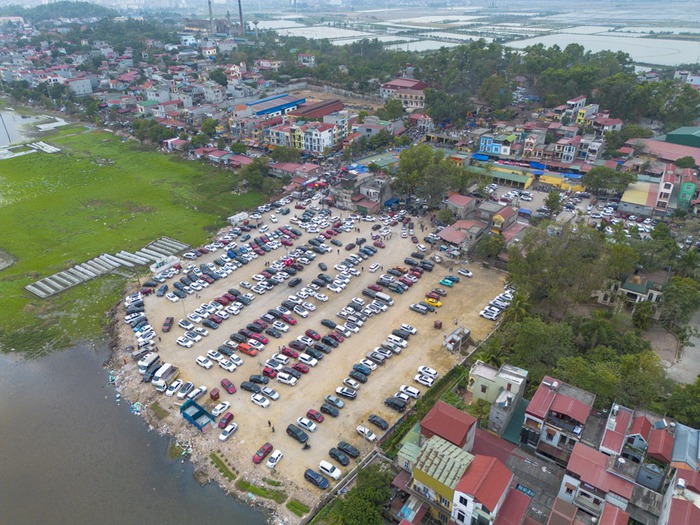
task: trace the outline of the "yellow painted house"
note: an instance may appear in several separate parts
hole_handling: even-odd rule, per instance
[[[413,466],[413,479],[411,489],[429,503],[431,515],[434,519],[446,524],[450,519],[454,497],[455,488],[474,459],[473,455],[442,438],[436,435],[429,439],[423,444],[421,452]]]

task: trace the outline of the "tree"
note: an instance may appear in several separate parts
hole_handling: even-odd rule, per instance
[[[258,157],[253,160],[253,162],[241,168],[240,173],[241,177],[247,181],[250,188],[256,190],[262,190],[265,180],[268,175],[269,168],[268,165],[268,160],[264,157]]]
[[[688,277],[695,277],[698,267],[700,264],[700,254],[697,250],[689,249],[682,254],[676,261],[676,269],[681,276]]]
[[[223,69],[219,68],[213,70],[209,73],[209,77],[212,81],[216,82],[222,86],[226,87],[228,82],[227,83],[227,78],[226,74]]]
[[[695,169],[696,165],[694,157],[690,156],[686,156],[680,158],[675,161],[675,165],[679,168],[685,169],[686,168]]]
[[[586,188],[595,193],[606,191],[621,192],[625,190],[629,184],[636,180],[636,174],[629,172],[619,172],[604,166],[596,166],[588,172],[583,175],[582,182]]]
[[[202,134],[206,135],[211,138],[216,134],[216,128],[218,124],[218,120],[211,118],[206,118],[202,121],[200,129]]]
[[[247,151],[247,146],[244,144],[240,142],[236,142],[232,144],[231,144],[229,148],[232,153],[239,154],[245,154]]]
[[[401,101],[397,99],[390,99],[385,103],[384,107],[377,110],[376,114],[380,119],[392,121],[398,119],[403,116],[405,112]]]
[[[217,149],[222,150],[224,150],[226,147],[226,139],[223,137],[219,137],[217,140]]]
[[[381,505],[386,502],[391,494],[390,486],[391,476],[377,464],[372,464],[358,471],[357,481],[355,485],[341,501],[341,524],[346,525],[382,525],[384,521],[381,513]]]
[[[271,151],[270,156],[273,161],[278,162],[290,162],[297,163],[301,161],[301,151],[295,148],[283,146],[278,146]]]
[[[447,208],[440,209],[437,213],[437,218],[442,224],[447,225],[454,223],[454,215],[451,209]]]
[[[696,428],[700,427],[700,377],[698,377],[694,383],[689,385],[675,385],[671,394],[665,404],[665,406],[670,416],[673,417],[683,424]]]
[[[431,164],[438,163],[443,159],[443,152],[435,150],[427,144],[418,144],[401,152],[399,160],[399,167],[396,177],[396,186],[399,191],[407,196],[413,195],[417,187],[422,184],[425,172]]]
[[[561,196],[559,192],[555,190],[550,192],[545,199],[544,204],[546,208],[547,206],[549,216],[550,218],[555,217],[562,211],[563,207]]]
[[[498,75],[492,75],[485,79],[481,84],[478,91],[479,98],[485,101],[494,109],[500,109],[509,105],[512,99],[512,91],[505,77]]]
[[[488,258],[495,258],[505,248],[506,244],[504,237],[501,233],[489,233],[481,238],[475,248],[475,252],[479,257]]]
[[[668,283],[663,289],[663,295],[661,299],[660,320],[666,326],[672,329],[678,329],[688,323],[693,312],[700,307],[700,288],[697,282],[689,277],[673,276]]]
[[[632,317],[633,324],[638,330],[645,331],[650,328],[654,311],[653,304],[649,301],[644,301],[636,305],[635,305]]]

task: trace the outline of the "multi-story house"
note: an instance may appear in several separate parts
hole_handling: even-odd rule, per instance
[[[320,156],[336,148],[338,145],[335,141],[336,134],[334,129],[334,125],[316,122],[303,125],[303,146],[302,150],[316,156]]]
[[[586,134],[581,137],[578,147],[577,159],[585,162],[589,164],[595,163],[601,156],[604,150],[604,139],[593,134]]]
[[[542,149],[545,144],[545,133],[542,131],[533,131],[532,133],[528,134],[524,140],[523,147],[523,157],[528,158],[541,158],[542,154]]]
[[[420,80],[405,78],[397,78],[380,86],[380,97],[384,99],[389,99],[396,98],[396,92],[403,90],[423,90],[428,86]]]
[[[586,438],[588,442],[595,442],[595,422],[591,421],[591,428],[588,435],[584,436],[588,426],[589,418],[596,395],[548,376],[545,376],[527,407],[521,433],[521,442],[534,448],[540,454],[553,460],[561,465],[566,466],[575,445]]]
[[[259,59],[254,62],[254,70],[260,71],[263,70],[271,70],[275,72],[279,71],[279,69],[285,66],[286,62],[284,61],[268,59]]]
[[[468,388],[472,395],[472,401],[483,400],[491,406],[488,425],[489,430],[501,434],[505,431],[513,415],[514,410],[518,407],[523,397],[527,383],[528,371],[505,363],[499,368],[494,367],[479,360],[470,369]]]
[[[481,137],[479,145],[479,152],[490,155],[509,156],[511,153],[511,146],[517,141],[517,134],[500,134],[496,135],[490,134],[486,134]]]
[[[563,163],[572,163],[577,158],[579,145],[581,141],[581,136],[575,136],[572,138],[564,138],[557,141],[554,150],[554,159],[562,162]]]
[[[223,87],[219,84],[211,81],[207,81],[199,85],[205,101],[209,103],[216,104],[223,102],[225,98],[225,91]]]
[[[306,67],[311,68],[315,67],[316,63],[315,59],[315,55],[311,54],[303,53],[298,53],[297,58],[297,64],[301,67]]]
[[[399,100],[402,103],[404,110],[410,113],[417,110],[423,109],[425,105],[425,95],[423,89],[401,89],[395,91],[392,98]]]
[[[604,115],[599,115],[592,121],[592,125],[595,130],[598,134],[603,135],[608,132],[613,131],[619,132],[622,128],[623,122],[620,118],[612,118],[608,116]]]
[[[578,110],[576,117],[576,124],[579,126],[589,125],[593,118],[599,111],[599,104],[588,104]]]

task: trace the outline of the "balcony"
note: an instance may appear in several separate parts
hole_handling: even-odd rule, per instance
[[[560,417],[550,413],[547,417],[547,422],[560,429],[579,438],[583,431],[583,425],[574,420],[567,417]]]

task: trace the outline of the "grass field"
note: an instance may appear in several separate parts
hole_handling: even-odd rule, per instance
[[[62,153],[53,155],[38,153],[0,161],[0,248],[16,259],[15,264],[0,272],[0,347],[4,351],[31,351],[45,346],[60,347],[82,339],[96,337],[105,323],[105,311],[116,302],[124,280],[116,276],[99,278],[47,300],[40,300],[23,289],[26,284],[101,254],[123,250],[134,251],[163,235],[198,246],[234,212],[258,205],[264,199],[259,193],[233,194],[239,178],[232,173],[196,162],[186,162],[120,139],[105,131],[82,133],[83,126],[71,125],[42,140],[63,149]]]

